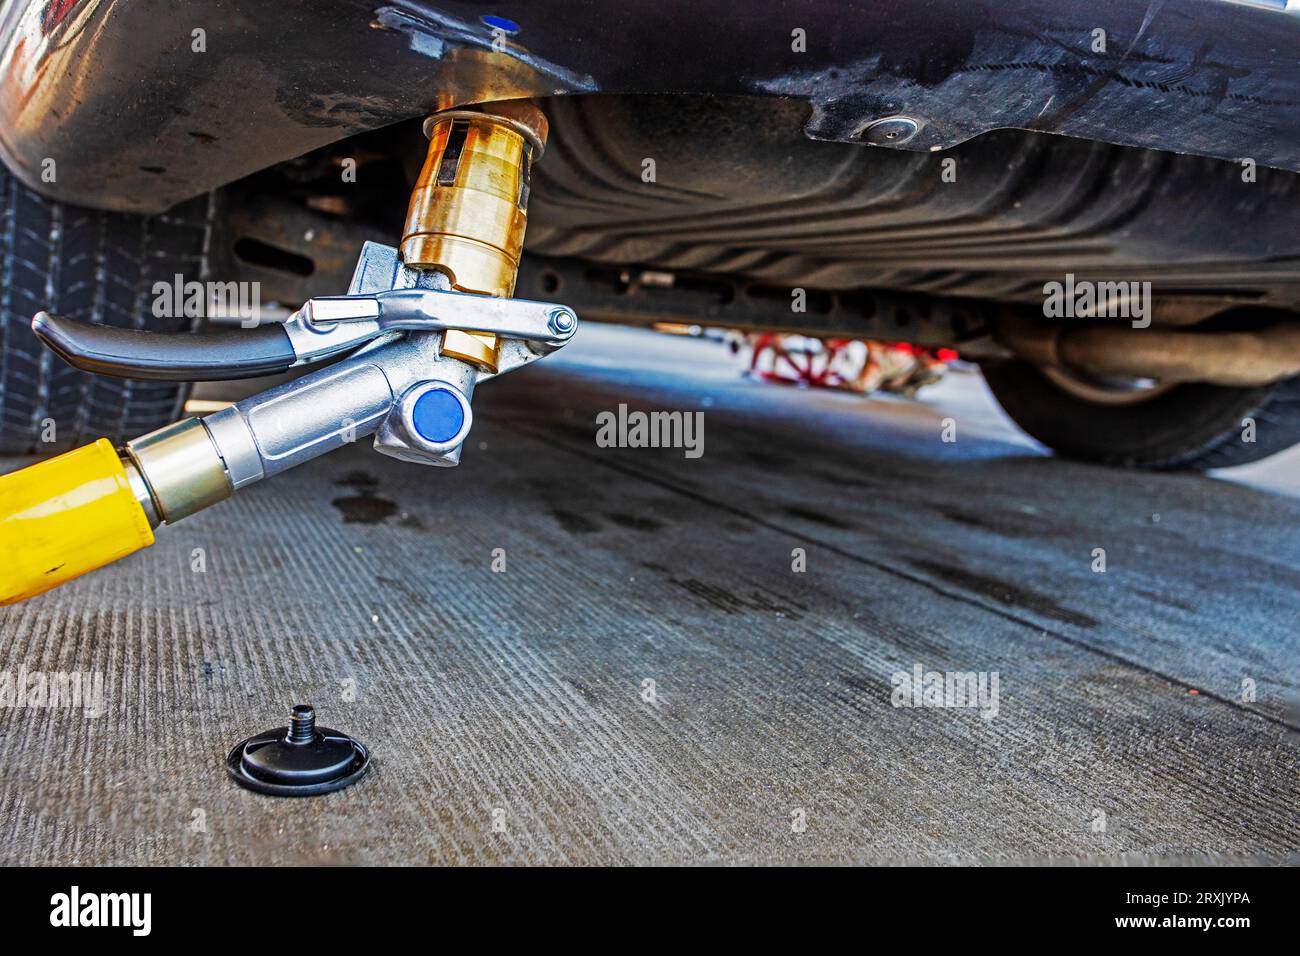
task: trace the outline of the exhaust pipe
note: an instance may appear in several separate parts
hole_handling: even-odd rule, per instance
[[[996,337],[1017,356],[1041,367],[1048,366],[1099,377],[1124,378],[1150,378],[1165,384],[1198,382],[1237,387],[1259,386],[1300,375],[1300,323],[1280,322],[1256,331],[1229,332],[1205,332],[1099,325],[1054,325],[1010,316],[998,321]]]

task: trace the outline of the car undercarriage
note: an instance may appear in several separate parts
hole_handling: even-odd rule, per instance
[[[981,880],[975,889],[888,877],[882,903],[945,913],[951,935],[997,920],[1048,939],[1108,924],[1232,930],[1272,921],[1281,899],[1233,877],[1132,878],[1131,863],[1295,863],[1300,573],[1300,0],[0,0],[0,863],[189,866],[198,874],[43,873],[12,906],[15,922],[165,936],[217,918],[238,938],[336,946],[389,925],[395,900],[424,925],[452,901],[424,883],[295,872],[214,893],[228,865],[884,863],[1119,864],[1101,878]],[[532,930],[527,893],[487,894],[473,891]]]

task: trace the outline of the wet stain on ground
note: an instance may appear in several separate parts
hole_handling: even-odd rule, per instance
[[[666,579],[675,586],[684,590],[708,605],[727,614],[740,614],[753,611],[769,613],[791,620],[800,620],[807,608],[790,599],[761,588],[752,590],[746,595],[736,594],[724,587],[692,578],[670,577]]]
[[[843,530],[852,530],[853,526],[849,523],[840,519],[829,516],[813,510],[797,506],[787,506],[784,511],[786,515],[805,521],[827,527]]]
[[[813,469],[807,473],[817,479],[835,486],[845,486],[874,490],[885,488],[896,490],[896,485],[892,485],[888,480],[876,479],[859,475],[850,476],[836,471]]]
[[[631,515],[619,513],[608,513],[604,516],[610,521],[622,527],[637,531],[649,533],[656,531],[664,527],[664,523],[650,517]]]
[[[641,561],[641,567],[661,575],[670,583],[685,590],[709,605],[728,614],[741,613],[754,610],[773,613],[797,621],[809,608],[803,604],[760,585],[749,592],[748,598],[738,595],[723,587],[691,578],[679,578],[674,576],[669,568],[655,562]]]
[[[760,451],[745,451],[742,456],[748,461],[768,469],[782,469],[794,464],[791,458]]]
[[[973,513],[952,507],[938,507],[937,510],[946,520],[1009,538],[1022,538],[1038,540],[1048,536],[1061,533],[1061,529],[1049,519],[1038,513],[1027,511],[1012,512],[992,510],[979,513]]]
[[[332,504],[342,513],[344,523],[378,524],[383,522],[398,511],[396,503],[376,495],[363,493],[359,495],[333,499]]]
[[[1001,604],[1030,611],[1059,622],[1086,628],[1095,627],[1100,623],[1091,616],[1062,607],[1050,598],[1025,588],[984,576],[968,570],[934,561],[918,559],[909,559],[908,563],[918,570],[939,578],[962,589],[991,598]]]
[[[583,515],[559,509],[552,509],[551,514],[559,523],[565,532],[572,534],[581,534],[592,533],[600,530],[599,524]]]
[[[395,514],[399,515],[398,526],[424,531],[425,525],[419,517],[401,510],[396,502],[378,495],[376,491],[380,483],[376,477],[362,470],[354,470],[335,480],[334,484],[355,490],[358,494],[334,499],[331,503],[342,513],[344,523],[369,524],[382,524]]]

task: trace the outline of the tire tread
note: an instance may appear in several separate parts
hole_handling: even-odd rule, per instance
[[[0,171],[0,453],[25,455],[61,452],[103,436],[117,444],[179,418],[189,391],[188,384],[138,381],[90,375],[71,368],[47,350],[30,330],[31,316],[42,310],[77,316],[99,324],[170,331],[192,331],[203,321],[203,316],[154,317],[150,308],[153,284],[180,274],[187,279],[204,278],[211,214],[209,197],[200,197],[153,217],[69,207],[46,199]],[[42,423],[54,421],[57,441],[42,443]]]

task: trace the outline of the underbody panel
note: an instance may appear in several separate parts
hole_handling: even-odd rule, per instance
[[[1300,18],[1281,1],[1167,0],[1163,2],[1030,0],[1014,3],[971,0],[894,0],[856,4],[822,0],[793,6],[771,0],[739,4],[696,0],[505,0],[496,4],[402,0],[282,0],[276,3],[217,0],[14,0],[0,23],[0,156],[17,177],[50,197],[96,208],[156,211],[322,145],[449,106],[531,96],[592,93],[699,93],[789,98],[805,105],[804,134],[812,139],[859,143],[871,122],[905,115],[918,129],[885,148],[920,153],[949,148],[990,130],[1011,127],[1296,169],[1300,164]]]
[[[1190,321],[1228,301],[1290,307],[1300,303],[1300,176],[1262,167],[1252,175],[1230,162],[1013,130],[994,132],[936,155],[813,142],[802,135],[806,106],[753,99],[582,97],[549,100],[553,142],[535,177],[527,248],[534,253],[614,264],[748,276],[771,284],[829,289],[892,288],[950,296],[1042,302],[1043,284],[1068,274],[1118,281],[1151,281],[1167,322],[1180,305]],[[648,158],[654,158],[653,182],[643,172]]]

